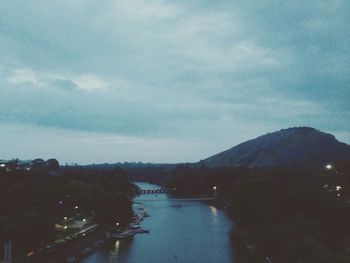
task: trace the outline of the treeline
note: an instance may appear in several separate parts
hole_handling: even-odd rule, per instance
[[[237,227],[232,236],[235,245],[238,262],[288,262],[293,263],[298,262],[337,263],[350,262],[350,203],[350,162],[348,160],[334,164],[330,169],[323,168],[317,171],[313,170],[306,171],[279,168],[263,169],[248,169],[244,167],[211,169],[204,166],[180,165],[161,176],[151,178],[181,194],[211,194],[215,185],[215,191],[218,195],[218,201],[235,223]]]
[[[14,246],[29,250],[37,248],[56,239],[54,226],[65,217],[73,217],[77,215],[94,214],[96,223],[101,223],[114,226],[116,221],[123,225],[128,223],[133,214],[131,204],[131,196],[135,194],[136,189],[129,181],[125,171],[118,167],[111,170],[93,170],[80,167],[64,167],[61,171],[61,176],[51,176],[39,174],[28,175],[28,173],[16,170],[0,174],[0,241],[12,240]]]
[[[46,161],[40,158],[32,160],[24,160],[14,159],[6,161],[4,160],[0,161],[0,174],[7,174],[5,173],[10,171],[11,175],[18,174],[23,174],[25,173],[33,175],[39,174],[52,175],[58,175],[60,167],[59,162],[55,159],[49,159]]]
[[[125,166],[124,164],[123,170],[124,168],[127,172],[128,176],[131,181],[140,182],[146,181],[150,183],[157,184],[159,184],[165,180],[170,170],[170,168],[166,166],[162,166],[149,164],[150,165],[138,166]]]

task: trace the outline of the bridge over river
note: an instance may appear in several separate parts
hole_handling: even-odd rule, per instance
[[[211,196],[205,196],[187,197],[188,198],[183,197],[179,198],[173,197],[172,200],[177,201],[208,201],[215,200],[216,198],[216,192]],[[160,189],[139,189],[137,192],[138,195],[142,195],[159,194],[167,194],[172,191],[162,188],[158,188]],[[138,201],[152,202],[165,201],[169,200],[170,199],[163,197],[165,198],[161,198],[153,199],[155,198],[149,199],[138,199]]]
[[[143,204],[150,216],[146,218],[140,223],[141,227],[150,231],[150,233],[141,235],[137,235],[132,238],[118,240],[109,247],[105,247],[91,254],[80,263],[124,263],[147,262],[188,263],[196,262],[207,263],[235,263],[233,245],[230,238],[230,232],[233,227],[232,223],[226,216],[224,212],[217,208],[202,201],[214,199],[215,195],[211,196],[202,196],[185,198],[175,196],[171,194],[166,194],[166,191],[159,193],[146,190],[162,190],[162,187],[145,183],[137,183],[138,187],[146,191],[134,199],[135,211],[140,211],[139,208]]]
[[[210,196],[190,197],[186,197],[188,198],[183,197],[179,198],[173,197],[172,200],[177,201],[208,201],[215,200],[216,198],[216,192],[214,192],[214,195]],[[167,189],[162,188],[158,189],[139,189],[137,192],[138,195],[160,194],[166,194],[170,192],[172,192]],[[169,200],[167,197],[161,198],[162,197],[155,199],[154,198],[146,199],[142,199],[138,198],[138,202],[147,202],[152,201],[150,202],[159,201],[165,201]]]
[[[137,192],[138,195],[149,194],[157,194],[166,193],[170,192],[166,189],[162,189],[164,188],[160,189],[139,189]]]
[[[191,197],[189,198],[173,198],[170,200],[177,201],[211,201],[217,199],[214,197]],[[158,198],[156,199],[137,199],[137,202],[154,202],[165,201],[169,201],[169,198]]]

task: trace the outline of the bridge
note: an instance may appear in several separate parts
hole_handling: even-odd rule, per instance
[[[217,199],[216,197],[190,197],[188,198],[166,198],[148,199],[139,199],[133,203],[153,202],[166,201],[213,201]]]
[[[157,194],[168,193],[168,190],[164,189],[139,189],[137,192],[138,195],[147,194]]]
[[[151,201],[152,202],[157,201],[155,202],[162,201],[167,201],[171,200],[176,201],[211,201],[216,200],[217,196],[217,194],[215,191],[214,195],[205,196],[189,197],[183,198],[185,197],[173,197],[170,199],[166,198],[146,199],[140,199],[134,202],[137,203],[147,202]],[[164,194],[173,193],[172,189],[169,190],[164,188],[159,188],[161,189],[138,189],[137,194],[139,195],[158,194]]]

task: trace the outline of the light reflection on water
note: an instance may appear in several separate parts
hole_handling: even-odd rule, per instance
[[[115,243],[115,248],[116,254],[118,252],[120,244],[121,241],[119,240],[118,239]]]
[[[212,216],[216,218],[217,216],[217,212],[218,214],[217,208],[213,206],[209,206],[209,207],[211,211]]]
[[[217,208],[213,206],[209,206],[212,218],[214,224],[218,224],[219,223],[218,218],[218,210]]]
[[[232,225],[230,221],[221,210],[197,201],[179,201],[168,198],[166,194],[159,194],[155,195],[144,195],[137,198],[151,200],[144,203],[150,215],[141,222],[142,227],[150,230],[150,234],[140,234],[130,239],[119,240],[112,244],[108,250],[97,251],[81,262],[83,263],[129,263],[144,262],[161,263],[165,262],[170,263],[188,263],[192,262],[211,263],[230,263],[234,262],[229,235]],[[145,184],[141,184],[141,188],[146,189],[157,188]]]

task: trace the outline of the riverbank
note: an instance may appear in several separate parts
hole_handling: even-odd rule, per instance
[[[27,258],[26,262],[30,262],[35,263],[39,262],[48,263],[77,262],[81,259],[85,257],[90,253],[107,242],[110,234],[110,229],[102,225],[96,225],[96,227],[91,231],[77,235],[73,235],[68,237],[66,242],[62,244],[58,243],[54,243],[46,246],[45,248],[40,250],[36,253]]]
[[[181,199],[181,200],[165,194],[148,194],[137,197],[134,201],[139,201],[144,202],[151,216],[141,222],[142,227],[151,231],[149,234],[138,235],[133,238],[119,240],[109,247],[103,247],[83,260],[82,263],[123,263],[146,262],[189,263],[193,262],[210,263],[214,262],[221,263],[231,263],[235,262],[231,242],[229,236],[232,224],[223,212],[215,207],[196,200]],[[143,189],[155,189],[159,187],[144,183],[138,185]]]
[[[127,238],[142,233],[149,233],[149,231],[141,228],[138,224],[144,217],[148,215],[147,211],[142,203],[142,206],[137,209],[135,213],[134,220],[128,227],[123,230],[119,229],[119,223],[113,228],[97,224],[89,226],[82,230],[68,236],[63,240],[59,242],[58,241],[48,245],[37,252],[30,253],[26,259],[26,262],[31,262],[35,263],[40,262],[47,263],[78,262],[101,247],[117,240]]]

